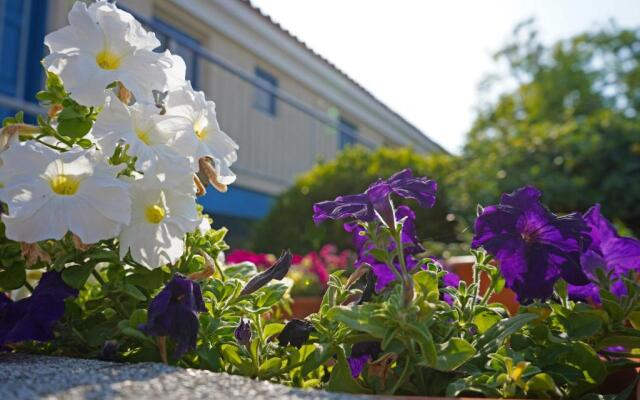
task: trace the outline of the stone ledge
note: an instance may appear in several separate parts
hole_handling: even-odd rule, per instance
[[[166,399],[231,399],[242,398],[246,400],[305,399],[362,399],[371,396],[356,396],[291,388],[285,386],[238,376],[193,369],[183,369],[156,363],[125,364],[73,358],[14,354],[0,354],[0,400],[51,399],[151,399],[155,400]]]

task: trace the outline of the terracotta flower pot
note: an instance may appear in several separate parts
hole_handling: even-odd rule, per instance
[[[308,296],[303,297],[293,297],[293,303],[291,306],[291,318],[302,319],[307,316],[318,311],[320,307],[322,300],[321,296]]]
[[[468,283],[471,283],[473,279],[473,270],[472,270],[474,259],[472,256],[463,256],[461,257],[453,257],[446,261],[446,263],[450,268],[451,271],[455,273],[463,280]],[[519,303],[517,302],[515,293],[509,289],[505,288],[499,293],[491,296],[490,301],[501,303],[506,306],[506,307],[512,315],[518,311],[519,307]],[[481,283],[480,287],[482,293],[489,286],[489,280],[485,273],[481,273]]]

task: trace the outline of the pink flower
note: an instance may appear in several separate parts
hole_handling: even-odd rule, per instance
[[[267,268],[275,261],[275,257],[273,255],[264,253],[255,253],[251,251],[243,249],[236,249],[227,255],[226,259],[229,264],[233,264],[245,262],[251,262],[255,264],[258,268]]]

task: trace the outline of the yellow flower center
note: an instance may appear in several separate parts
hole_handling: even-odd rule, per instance
[[[81,182],[76,178],[71,176],[65,175],[58,175],[50,181],[51,190],[59,195],[74,195],[77,191]]]
[[[195,132],[196,135],[199,140],[202,140],[206,138],[208,134],[206,130],[207,129],[201,128],[203,129],[196,129]]]
[[[141,141],[147,145],[151,144],[150,143],[150,136],[149,132],[141,129],[136,129],[136,134],[137,136]]]
[[[105,70],[114,70],[119,68],[120,64],[120,58],[115,54],[110,51],[105,49],[96,55],[96,62],[99,67]]]
[[[149,223],[158,224],[164,219],[165,215],[165,209],[158,205],[151,205],[146,207],[145,211],[145,215],[146,219]]]

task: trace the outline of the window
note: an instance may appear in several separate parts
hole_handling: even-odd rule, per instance
[[[277,112],[277,99],[273,93],[256,86],[255,91],[253,106],[257,109],[269,115],[275,116]],[[273,75],[258,67],[255,68],[255,76],[261,81],[267,84],[275,91],[278,87],[278,80]]]
[[[44,78],[44,73],[39,61],[44,55],[44,49],[43,40],[46,28],[47,2],[32,0],[17,1],[11,0],[0,0],[0,56],[2,60],[0,64],[0,96],[9,101],[15,100],[20,101],[35,102],[35,94],[41,89]],[[7,116],[14,115],[18,110],[5,103],[0,103],[0,121]]]
[[[198,60],[197,55],[191,48],[200,46],[200,41],[196,39],[172,25],[158,18],[154,18],[154,24],[162,31],[155,30],[156,35],[162,46],[154,51],[162,51],[169,49],[172,53],[180,56],[184,59],[186,66],[186,79],[191,81],[194,90],[198,85]]]
[[[357,127],[352,123],[345,119],[341,117],[339,119],[339,136],[338,141],[339,149],[344,149],[345,147],[354,145],[358,143],[358,136]]]

